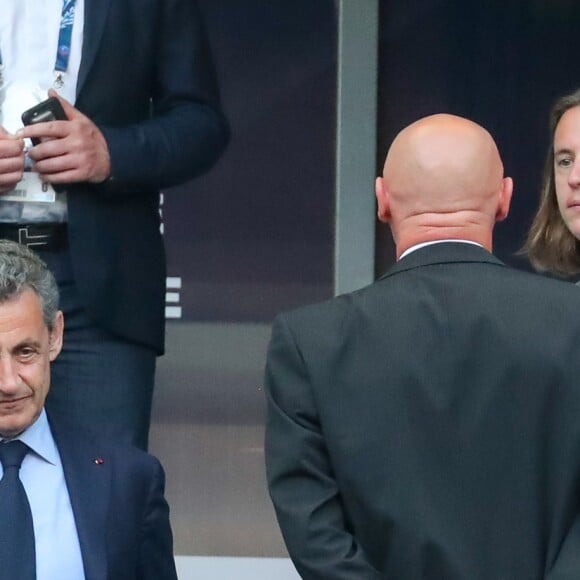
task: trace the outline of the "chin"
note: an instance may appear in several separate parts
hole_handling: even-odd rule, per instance
[[[5,428],[0,425],[0,436],[7,439],[13,438],[17,436],[25,430],[25,427],[21,426],[13,427],[12,426]]]
[[[24,431],[34,420],[30,421],[23,417],[14,418],[13,420],[8,420],[7,421],[5,417],[0,419],[0,436],[7,438],[11,438],[15,437]]]

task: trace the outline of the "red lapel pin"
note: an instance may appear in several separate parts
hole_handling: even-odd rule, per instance
[[[93,460],[96,465],[100,465],[104,464],[104,459],[100,457],[99,457]]]

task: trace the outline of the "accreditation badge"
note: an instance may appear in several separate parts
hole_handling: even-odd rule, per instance
[[[37,86],[23,82],[15,81],[2,85],[1,96],[1,102],[0,123],[9,133],[14,134],[23,127],[21,116],[24,111],[34,106],[47,98],[47,91]],[[2,201],[30,202],[55,203],[56,193],[53,187],[49,184],[42,182],[38,174],[33,168],[33,163],[27,157],[25,167],[25,173],[23,178],[12,191],[2,195]],[[26,150],[33,146],[27,139],[25,145]]]

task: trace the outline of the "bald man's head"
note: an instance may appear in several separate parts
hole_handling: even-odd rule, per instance
[[[503,178],[503,166],[496,146],[490,134],[480,126],[464,118],[445,114],[438,114],[417,121],[400,132],[391,145],[384,167],[383,178],[377,179],[377,198],[379,205],[379,218],[390,223],[399,250],[401,233],[405,245],[438,239],[466,237],[490,247],[493,224],[507,215],[511,193],[511,180]]]

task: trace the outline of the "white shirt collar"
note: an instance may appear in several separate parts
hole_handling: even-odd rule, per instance
[[[423,242],[412,246],[404,251],[400,256],[398,260],[402,259],[413,252],[421,248],[441,243],[445,243],[449,242],[470,244],[476,246],[483,247],[482,245],[476,242],[470,240],[458,239],[441,239],[443,240],[438,240]]]
[[[32,451],[45,460],[54,465],[59,465],[59,457],[57,448],[53,438],[49,423],[47,417],[45,409],[43,409],[37,420],[15,439],[23,441]],[[0,437],[0,441],[5,439]]]

